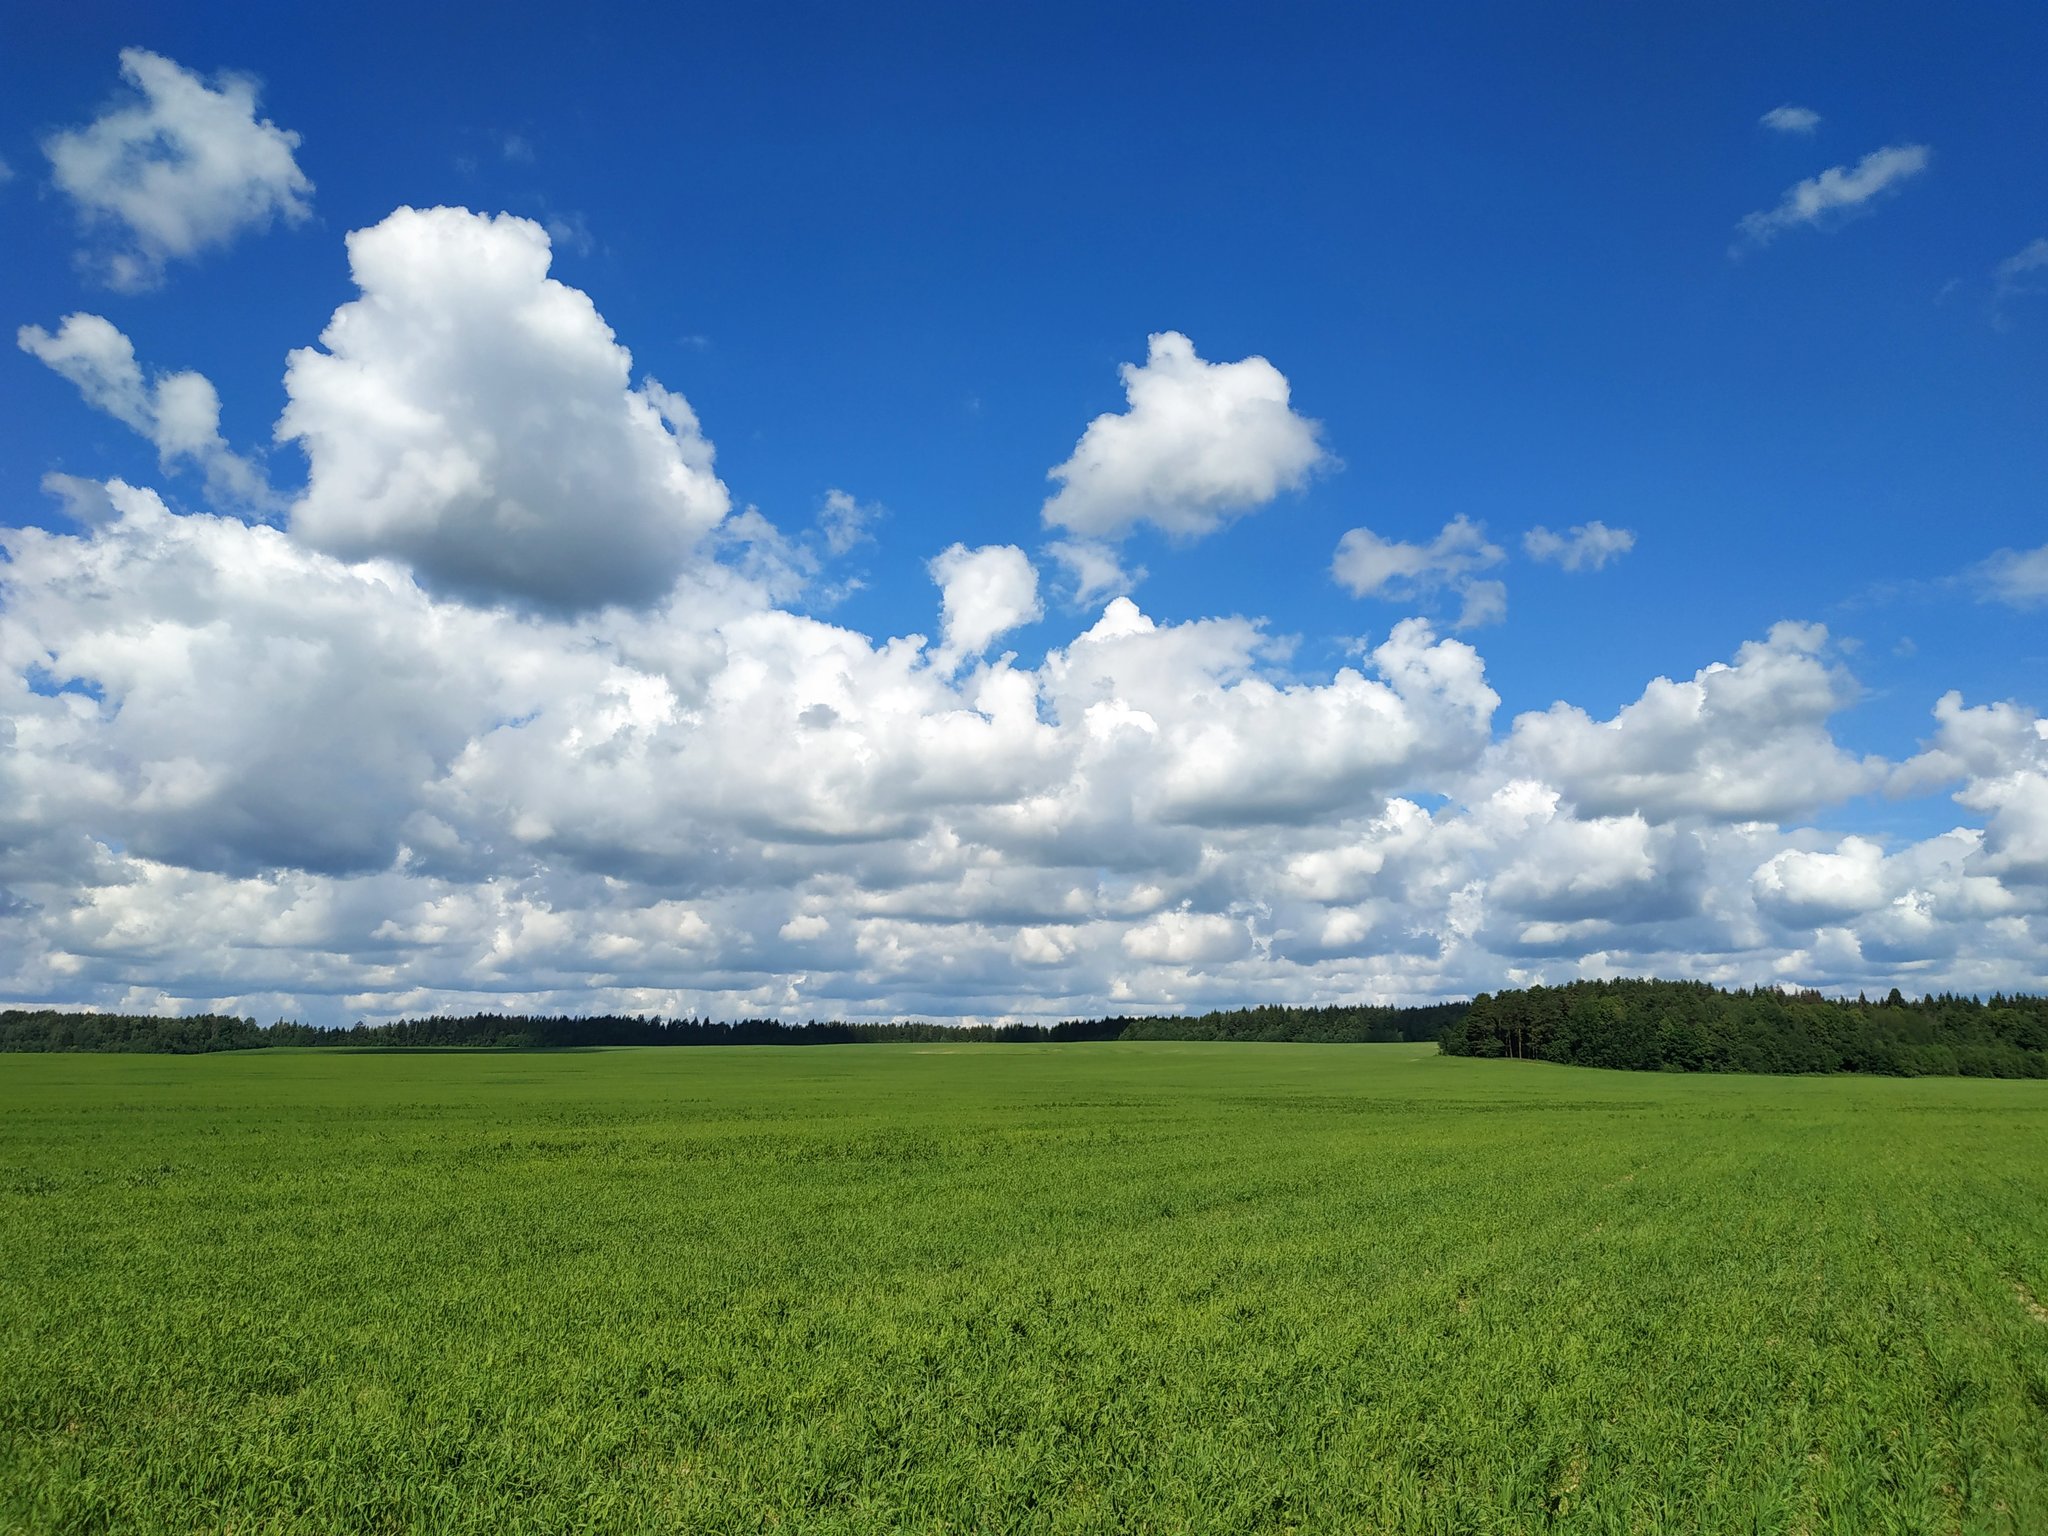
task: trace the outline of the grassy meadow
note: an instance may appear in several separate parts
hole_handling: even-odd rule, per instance
[[[2048,1532],[2048,1093],[2013,1080],[1696,1077],[1438,1057],[1429,1046],[1090,1045],[0,1057],[0,1532],[393,1532],[2013,1532]]]

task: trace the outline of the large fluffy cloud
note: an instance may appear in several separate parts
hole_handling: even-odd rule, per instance
[[[399,569],[344,565],[300,546],[279,531],[212,516],[173,516],[153,493],[114,482],[107,488],[114,516],[85,540],[16,529],[6,536],[4,652],[9,669],[70,691],[13,700],[12,786],[42,826],[80,828],[139,853],[197,870],[248,871],[279,864],[317,873],[388,867],[420,785],[446,768],[491,710],[496,687],[481,650],[484,618],[462,608],[433,606]]]
[[[1256,356],[1232,363],[1207,363],[1185,335],[1169,331],[1149,337],[1147,362],[1121,368],[1129,408],[1121,414],[1105,413],[1091,421],[1069,459],[1048,473],[1061,487],[1043,506],[1044,523],[1086,538],[1116,539],[1145,521],[1175,536],[1196,537],[1211,533],[1235,516],[1271,501],[1283,491],[1298,488],[1327,457],[1319,442],[1320,426],[1291,409],[1289,382],[1269,361]]]
[[[852,549],[872,511],[835,495],[816,531],[792,540],[753,509],[732,517],[686,406],[642,383],[586,297],[548,280],[546,237],[519,220],[404,210],[351,245],[363,297],[338,312],[322,350],[293,354],[285,434],[307,444],[314,477],[286,528],[173,511],[149,489],[64,478],[76,531],[0,531],[0,989],[15,998],[134,1007],[213,1005],[334,1020],[437,1008],[603,1008],[731,1014],[1036,1017],[1278,1001],[1423,1000],[1509,983],[1630,972],[1835,986],[2040,986],[2048,912],[2048,727],[2023,705],[1943,699],[1926,749],[1897,766],[1845,752],[1829,727],[1858,691],[1820,627],[1791,623],[1599,720],[1565,702],[1506,724],[1477,649],[1411,617],[1346,665],[1315,666],[1255,617],[1161,620],[1120,595],[1028,655],[996,642],[1043,615],[1036,570],[1015,545],[953,545],[926,562],[939,588],[939,637],[862,633],[786,606],[827,555]],[[115,331],[82,321],[24,338],[101,406],[169,444],[178,415]],[[1468,579],[1494,552],[1475,527],[1454,524],[1430,546],[1351,541],[1361,591]],[[1914,841],[1813,824],[1873,789],[1952,797],[1960,826]],[[1114,584],[1087,560],[1063,561],[1101,597]]]
[[[596,986],[606,998],[781,1008],[793,974],[813,977],[798,1007],[995,1011],[1169,995],[1177,956],[1265,965],[1233,907],[1255,898],[1264,857],[1316,836],[1316,819],[1381,815],[1393,790],[1473,757],[1495,702],[1473,652],[1408,624],[1358,669],[1318,682],[1286,678],[1283,649],[1242,619],[1159,626],[1125,600],[1036,669],[980,664],[962,678],[912,640],[881,642],[773,607],[758,587],[709,569],[656,611],[558,622],[434,597],[397,561],[342,562],[274,529],[168,511],[151,493],[112,483],[104,520],[80,533],[11,532],[4,589],[6,889],[27,966],[16,985],[116,999],[151,973],[165,986],[284,990],[388,1010],[430,995],[496,998]],[[264,922],[261,964],[241,953],[234,926],[265,900],[288,905]],[[191,952],[167,959],[181,928],[155,902],[186,906]],[[273,948],[303,949],[295,974]]]
[[[1953,691],[1936,704],[1937,735],[1927,751],[1901,768],[1900,779],[1905,787],[1959,778],[1964,782],[1954,797],[1959,804],[1985,817],[1981,868],[1989,874],[2035,887],[2048,886],[2048,722],[2029,708],[2008,702],[1970,708]]]
[[[1643,814],[1656,821],[1694,815],[1728,822],[1794,819],[1879,786],[1883,765],[1857,759],[1834,743],[1826,721],[1854,699],[1854,681],[1826,658],[1827,633],[1822,626],[1780,623],[1764,641],[1745,643],[1733,664],[1714,663],[1687,680],[1654,679],[1638,700],[1603,722],[1568,704],[1518,718],[1502,749],[1501,760],[1554,783],[1583,814]]]
[[[114,484],[106,521],[77,534],[10,533],[0,633],[0,912],[16,994],[139,1006],[163,997],[333,1017],[464,1006],[1015,1016],[1366,996],[1417,999],[1514,981],[1640,969],[1741,981],[2021,984],[2037,972],[2043,892],[2043,736],[2025,711],[1945,702],[1937,742],[1907,770],[1986,814],[1986,826],[1898,847],[1780,827],[1715,786],[1741,766],[1684,718],[1766,732],[1720,689],[1815,688],[1784,734],[1840,696],[1809,632],[1782,633],[1604,723],[1527,715],[1492,746],[1492,699],[1475,652],[1408,622],[1359,667],[1316,680],[1289,676],[1285,647],[1242,619],[1160,625],[1124,599],[1036,667],[979,663],[958,677],[913,640],[883,641],[775,608],[758,587],[708,569],[655,611],[551,622],[435,598],[393,562],[342,563],[269,528],[169,512],[150,494]],[[1838,794],[1871,772],[1845,758]]]
[[[289,399],[277,435],[303,444],[311,467],[307,487],[291,511],[291,529],[303,542],[350,560],[381,556],[403,560],[435,591],[559,612],[652,603],[670,590],[698,542],[730,510],[729,496],[712,471],[713,452],[687,402],[650,379],[632,386],[631,359],[585,294],[549,277],[549,236],[532,221],[450,208],[404,209],[348,238],[350,267],[362,297],[337,309],[316,347],[292,352],[285,380]]]
[[[1893,849],[1778,827],[1716,784],[1762,765],[1717,754],[1713,728],[1768,744],[1764,702],[1795,696],[1774,729],[1788,743],[1846,692],[1810,630],[1784,630],[1686,684],[1658,683],[1613,722],[1526,715],[1492,746],[1493,698],[1475,652],[1409,621],[1358,667],[1318,680],[1288,676],[1286,648],[1243,619],[1160,625],[1124,599],[1036,667],[976,664],[962,676],[913,640],[883,641],[775,608],[760,587],[708,568],[657,609],[560,622],[435,598],[395,562],[339,562],[273,529],[169,512],[151,494],[114,483],[106,520],[77,534],[10,533],[4,591],[0,875],[17,994],[144,1005],[160,996],[335,1017],[446,1005],[1011,1016],[1368,996],[1416,999],[1520,980],[1648,969],[1731,980],[2023,982],[2038,957],[2044,769],[2038,721],[2021,710],[1944,702],[1936,744],[1905,770],[1987,812],[1988,826]],[[1834,794],[1868,784],[1871,767],[1840,757]]]
[[[1833,852],[1787,850],[1766,861],[1757,871],[1754,882],[1759,901],[1781,913],[1796,918],[1838,920],[1871,911],[1887,900],[1883,848],[1868,838],[1849,837]]]
[[[256,86],[247,78],[224,74],[210,88],[200,77],[147,50],[131,47],[120,54],[121,73],[133,94],[84,127],[52,134],[44,143],[56,187],[72,199],[88,222],[109,232],[110,244],[85,254],[85,259],[113,288],[131,290],[152,287],[161,280],[166,263],[226,244],[246,229],[263,227],[278,217],[294,223],[309,216],[312,185],[295,162],[298,135],[256,116]]]

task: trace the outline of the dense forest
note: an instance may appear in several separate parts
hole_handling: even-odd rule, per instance
[[[1349,1043],[1437,1040],[1463,1016],[1470,1004],[1460,1001],[1406,1008],[1338,1005],[1312,1008],[1270,1006],[1210,1013],[1196,1017],[1157,1017],[1104,1020],[1103,1025],[1123,1025],[1118,1035],[1089,1038]]]
[[[325,1028],[284,1021],[260,1026],[253,1020],[213,1015],[180,1018],[31,1010],[0,1011],[0,1051],[125,1051],[182,1053],[274,1047],[385,1049],[424,1048],[494,1048],[553,1049],[607,1046],[794,1045],[953,1041],[1017,1043],[1123,1039],[1354,1042],[1435,1040],[1468,1006],[1461,1002],[1410,1008],[1364,1006],[1305,1008],[1266,1007],[1189,1016],[1072,1020],[1050,1025],[953,1025],[913,1021],[874,1023],[754,1020],[733,1022],[629,1016],[531,1016],[480,1014]]]
[[[605,1046],[800,1045],[907,1042],[1051,1043],[1072,1041],[1153,1040],[1361,1042],[1437,1040],[1446,1054],[1641,1070],[2048,1077],[2048,997],[1930,995],[1913,1002],[1895,990],[1884,1000],[1829,999],[1818,992],[1728,991],[1693,982],[1615,979],[1483,994],[1475,1000],[1418,1007],[1262,1007],[1186,1016],[1112,1017],[1051,1024],[957,1025],[918,1021],[872,1022],[741,1020],[623,1016],[437,1016],[331,1028],[212,1015],[167,1017],[29,1010],[0,1011],[0,1051],[119,1051],[187,1053],[272,1047],[383,1049],[557,1049]]]
[[[1830,999],[1815,991],[1723,990],[1695,982],[1612,980],[1482,994],[1439,1037],[1443,1051],[1453,1055],[1519,1058],[1622,1069],[1727,1072],[2048,1077],[2048,998],[1995,995],[1986,999],[1944,994],[1909,1001],[1895,988],[1884,1000]]]
[[[255,1048],[285,1042],[270,1038],[271,1032],[248,1019],[212,1014],[172,1017],[33,1010],[0,1011],[0,1051],[82,1051],[192,1053]]]

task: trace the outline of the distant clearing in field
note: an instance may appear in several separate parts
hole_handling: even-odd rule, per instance
[[[0,1530],[28,1532],[1250,1531],[2048,1532],[2048,1084],[2030,1081],[1676,1076],[1439,1057],[1433,1047],[1116,1043],[993,1048],[851,1047],[421,1054],[260,1051],[195,1057],[15,1056],[0,1065]]]

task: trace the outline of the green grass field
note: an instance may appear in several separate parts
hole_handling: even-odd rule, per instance
[[[2048,1083],[1957,1080],[1700,1078],[1439,1058],[1429,1046],[1116,1045],[0,1058],[0,1530],[36,1532],[1425,1532],[2048,1532],[2048,1312],[2048,1092]]]

